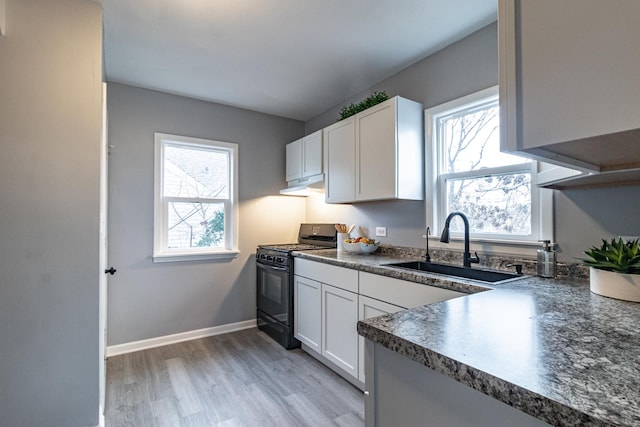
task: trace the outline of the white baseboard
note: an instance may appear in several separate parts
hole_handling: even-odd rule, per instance
[[[190,331],[169,335],[148,339],[126,343],[109,346],[106,347],[105,356],[106,358],[138,351],[162,346],[216,335],[247,329],[252,328],[257,326],[257,319],[252,319],[245,321],[239,322]]]

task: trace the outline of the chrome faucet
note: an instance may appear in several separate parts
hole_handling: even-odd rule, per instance
[[[445,221],[445,225],[443,231],[441,235],[440,242],[447,243],[450,241],[449,234],[450,220],[455,216],[460,216],[464,223],[464,246],[463,263],[464,267],[471,267],[471,263],[479,263],[479,258],[476,251],[473,257],[470,253],[469,244],[469,223],[467,218],[465,214],[458,211],[454,211],[449,214]]]

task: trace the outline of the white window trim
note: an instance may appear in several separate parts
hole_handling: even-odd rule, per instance
[[[434,143],[435,120],[441,115],[457,108],[467,108],[485,103],[491,99],[498,100],[498,86],[494,86],[425,110],[425,161],[426,169],[425,174],[426,226],[430,227],[434,239],[438,236],[444,225],[445,217],[445,207],[441,205],[439,196],[443,190],[444,180],[438,178],[438,154],[437,147]],[[523,170],[531,168],[532,203],[532,231],[529,239],[518,236],[511,238],[502,236],[498,237],[486,234],[471,233],[470,238],[472,242],[514,246],[540,246],[539,241],[544,239],[553,240],[554,233],[553,208],[553,190],[539,188],[537,184],[540,167],[539,162],[533,161],[529,164],[510,165],[502,168],[491,168],[490,172],[507,172],[511,170]],[[462,234],[451,232],[451,241],[463,240]],[[474,172],[469,174],[475,176],[478,174]],[[455,174],[457,178],[463,174]]]
[[[192,261],[212,259],[226,259],[235,258],[239,254],[238,243],[238,144],[162,133],[154,133],[154,230],[153,263],[184,261]],[[191,145],[195,147],[209,146],[228,151],[230,156],[229,170],[230,182],[230,200],[212,199],[197,199],[204,202],[222,202],[226,205],[230,204],[230,215],[225,215],[225,248],[191,248],[187,250],[183,249],[168,249],[166,242],[167,219],[165,213],[164,205],[170,198],[162,198],[163,179],[162,162],[165,142],[177,142],[186,146]]]

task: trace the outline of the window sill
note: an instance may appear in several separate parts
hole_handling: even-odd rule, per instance
[[[515,256],[527,258],[535,257],[536,250],[541,248],[541,243],[534,241],[530,241],[502,240],[486,238],[470,239],[470,250],[472,253],[476,251],[481,254],[486,254],[511,256]],[[462,251],[464,241],[463,237],[457,238],[452,235],[450,244],[441,243],[437,235],[429,239],[430,248],[451,251]]]
[[[225,251],[198,253],[189,252],[161,254],[154,254],[152,258],[154,263],[176,262],[187,261],[213,260],[222,259],[232,259],[237,257],[240,252],[239,250],[225,250]]]
[[[508,240],[485,238],[480,237],[476,238],[472,237],[470,239],[470,244],[488,244],[502,246],[532,247],[540,247],[541,245],[538,240]],[[464,243],[464,238],[455,236],[452,235],[450,238],[451,242],[460,243]],[[430,235],[429,238],[430,241],[435,241],[439,242],[440,237]]]

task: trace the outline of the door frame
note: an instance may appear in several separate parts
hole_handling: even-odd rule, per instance
[[[102,83],[102,125],[100,149],[100,190],[99,201],[100,205],[99,224],[99,331],[99,425],[104,427],[104,418],[106,398],[106,367],[107,317],[107,276],[105,271],[108,265],[107,236],[108,180],[108,159],[107,118],[107,106],[106,102],[107,92],[107,88],[106,83]]]

